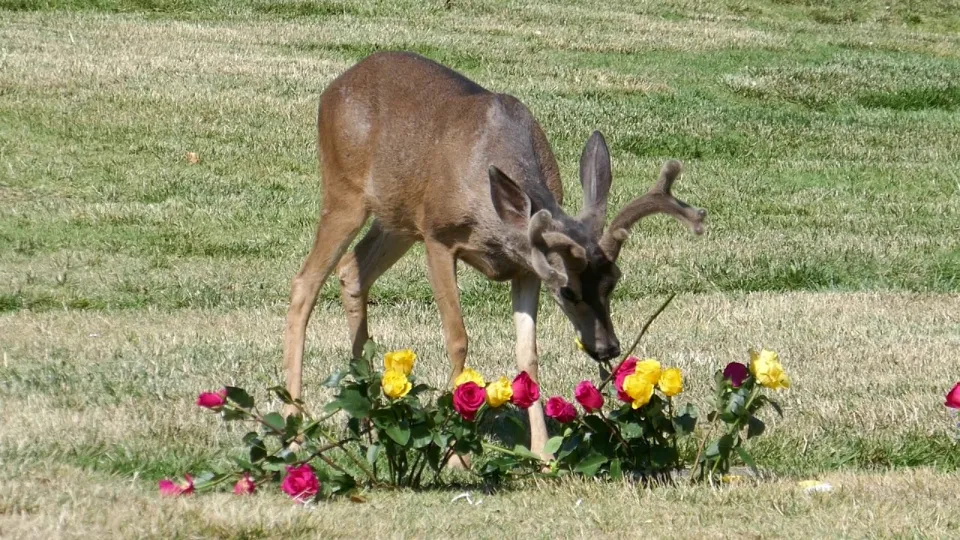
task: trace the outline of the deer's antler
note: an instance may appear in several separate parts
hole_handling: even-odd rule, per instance
[[[681,174],[682,164],[675,160],[670,160],[663,165],[657,182],[647,193],[629,203],[617,214],[600,240],[600,246],[610,260],[616,260],[630,228],[643,217],[658,213],[665,213],[688,225],[695,234],[703,234],[706,210],[693,207],[673,196],[671,190],[673,183]]]

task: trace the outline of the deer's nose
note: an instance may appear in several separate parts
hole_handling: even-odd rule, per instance
[[[604,361],[612,359],[617,357],[621,354],[621,350],[619,344],[613,344],[613,345],[597,350],[597,356],[600,361]]]

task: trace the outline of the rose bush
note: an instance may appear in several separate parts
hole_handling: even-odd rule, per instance
[[[775,351],[749,351],[749,365],[733,361],[715,373],[715,405],[700,428],[700,441],[681,448],[679,441],[697,432],[699,415],[694,405],[677,403],[686,390],[685,375],[676,367],[664,367],[655,358],[637,358],[628,354],[616,367],[606,364],[608,374],[599,384],[583,379],[572,390],[573,400],[558,394],[547,399],[544,412],[556,436],[546,442],[547,461],[519,443],[510,448],[496,444],[483,430],[494,426],[501,440],[524,440],[528,433],[520,413],[540,400],[540,386],[524,371],[509,379],[501,375],[488,382],[478,371],[468,368],[455,378],[453,390],[442,391],[416,381],[416,354],[408,349],[383,354],[382,370],[375,368],[376,349],[372,342],[344,370],[330,375],[322,384],[337,393],[317,415],[279,386],[269,389],[280,401],[298,411],[294,414],[260,413],[253,397],[241,388],[231,387],[199,394],[196,405],[219,414],[226,421],[255,424],[256,428],[243,435],[245,454],[233,458],[235,466],[185,477],[181,481],[161,480],[158,486],[162,495],[178,496],[208,490],[232,480],[236,495],[252,494],[265,483],[280,484],[280,489],[298,502],[351,493],[357,489],[382,486],[421,487],[429,470],[433,475],[426,483],[435,484],[453,455],[468,456],[472,472],[487,484],[532,475],[556,477],[568,474],[610,477],[666,478],[691,463],[693,479],[714,482],[726,475],[735,457],[754,469],[756,465],[742,443],[766,431],[757,413],[767,403],[782,415],[781,407],[762,392],[789,388],[790,381]],[[960,409],[960,383],[946,395],[946,406]]]

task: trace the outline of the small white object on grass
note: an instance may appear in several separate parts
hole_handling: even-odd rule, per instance
[[[473,501],[471,497],[469,492],[464,492],[454,497],[451,501],[451,504],[461,499],[466,499],[467,503],[471,505],[479,506],[483,501],[481,499],[476,502]]]
[[[798,483],[799,486],[803,488],[806,493],[825,492],[829,492],[833,489],[832,485],[826,482],[822,482],[818,480],[806,480]]]

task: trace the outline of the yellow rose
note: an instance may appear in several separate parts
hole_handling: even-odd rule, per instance
[[[412,384],[408,380],[405,374],[397,370],[387,369],[383,375],[381,384],[385,395],[392,399],[398,399],[408,394],[412,388]]]
[[[637,363],[636,366],[635,373],[643,376],[648,381],[650,385],[657,385],[661,375],[661,364],[656,360],[651,358],[649,359],[645,359]]]
[[[760,384],[765,387],[777,390],[790,387],[790,382],[779,361],[778,353],[764,349],[759,353],[751,349],[750,352],[751,359],[750,366],[750,370],[753,375]]]
[[[649,382],[645,375],[638,373],[634,373],[625,378],[623,384],[623,390],[632,400],[632,408],[637,409],[647,404],[650,400],[653,394],[654,389],[654,385]]]
[[[384,364],[385,370],[392,370],[400,372],[406,375],[410,375],[414,366],[416,359],[416,355],[411,349],[407,349],[386,353],[384,356]]]
[[[499,407],[505,403],[509,402],[513,395],[512,384],[506,377],[503,377],[486,387],[486,400],[489,406],[493,408]]]
[[[677,395],[683,391],[683,380],[681,371],[676,368],[670,368],[663,371],[658,384],[659,388],[666,396],[671,397]]]
[[[468,382],[473,382],[482,388],[486,386],[486,384],[482,376],[477,372],[467,367],[454,381],[454,387],[457,387]]]

